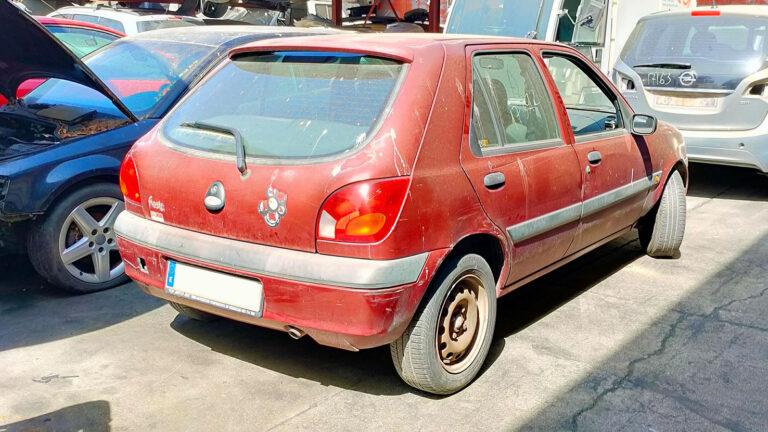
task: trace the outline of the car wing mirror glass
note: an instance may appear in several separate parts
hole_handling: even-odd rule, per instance
[[[631,123],[632,130],[631,132],[636,135],[651,135],[656,131],[658,122],[656,118],[653,116],[641,114],[635,114],[632,119],[632,125]]]

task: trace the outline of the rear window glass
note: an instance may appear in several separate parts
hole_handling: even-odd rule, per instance
[[[344,152],[364,143],[375,134],[376,127],[385,115],[404,67],[396,61],[354,54],[289,52],[252,55],[236,58],[213,75],[167,118],[163,134],[178,145],[224,154],[236,154],[235,133],[222,133],[222,129],[236,132],[241,136],[248,158],[306,158],[328,156]]]
[[[685,70],[697,73],[698,80],[692,87],[718,88],[734,89],[743,78],[758,71],[763,67],[766,60],[768,29],[768,20],[759,18],[717,16],[709,17],[676,16],[651,19],[639,23],[631,35],[621,54],[622,60],[641,74],[645,85],[664,86],[667,81],[672,85],[677,85],[676,77]],[[667,79],[657,79],[660,68],[670,72],[671,81]],[[649,80],[645,78],[646,73],[651,74]]]

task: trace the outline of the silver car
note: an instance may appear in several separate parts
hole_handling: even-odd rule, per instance
[[[659,13],[642,18],[627,42],[614,68],[613,81],[636,111],[651,114],[677,127],[683,133],[690,161],[756,168],[768,173],[768,65],[766,58],[768,47],[768,6],[728,6],[718,8],[702,8]]]

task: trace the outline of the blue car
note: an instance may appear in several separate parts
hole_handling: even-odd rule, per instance
[[[122,196],[118,181],[119,168],[124,155],[136,140],[150,131],[171,108],[234,46],[267,38],[326,33],[331,31],[249,26],[194,27],[152,31],[122,39],[79,60],[32,18],[5,0],[0,1],[0,92],[10,102],[0,109],[0,249],[7,253],[25,248],[36,271],[52,284],[75,293],[87,293],[112,287],[128,280],[124,273],[124,264],[117,250],[113,229],[115,218],[123,208]],[[15,98],[15,90],[24,80],[47,77],[45,82],[20,100]]]

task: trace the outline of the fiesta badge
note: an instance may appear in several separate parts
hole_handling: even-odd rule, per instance
[[[259,202],[258,208],[259,212],[263,217],[267,225],[273,228],[277,226],[286,213],[286,205],[287,195],[279,191],[276,188],[270,187],[267,190],[267,199]]]

